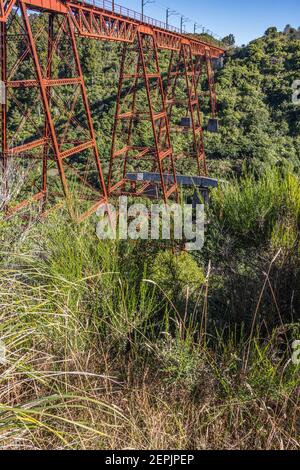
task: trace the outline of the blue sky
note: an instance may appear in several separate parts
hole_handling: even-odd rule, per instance
[[[288,22],[295,27],[300,26],[300,0],[252,0],[247,1],[229,0],[188,0],[184,1],[180,0],[158,0],[153,4],[148,4],[145,8],[145,15],[147,15],[161,20],[165,20],[165,8],[169,7],[190,18],[191,22],[186,25],[187,30],[192,31],[194,22],[199,23],[222,37],[230,33],[234,34],[239,45],[246,43],[253,39],[262,35],[269,26],[277,26],[281,31]],[[141,0],[116,0],[116,3],[120,4],[137,11],[141,11]],[[172,17],[169,23],[175,26],[179,25],[179,17]]]

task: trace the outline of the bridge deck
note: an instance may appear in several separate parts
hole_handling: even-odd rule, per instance
[[[6,21],[14,5],[18,3],[24,3],[35,10],[46,11],[54,11],[58,13],[70,13],[78,33],[83,36],[118,41],[129,42],[133,41],[138,31],[148,34],[156,35],[158,38],[158,46],[161,48],[178,50],[182,43],[191,44],[193,53],[197,55],[204,55],[206,50],[210,50],[211,57],[216,58],[220,57],[225,51],[224,46],[219,44],[200,40],[186,34],[182,34],[178,28],[171,26],[135,11],[119,5],[108,0],[0,0],[0,21]]]
[[[176,178],[178,186],[184,186],[202,188],[213,188],[218,187],[219,183],[217,179],[201,176],[197,176],[179,175],[177,174]],[[128,173],[126,176],[129,181],[145,181],[155,183],[160,183],[161,178],[159,173],[144,172],[142,173]],[[173,183],[173,177],[170,175],[162,175],[166,183]]]

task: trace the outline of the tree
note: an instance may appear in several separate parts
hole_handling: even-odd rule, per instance
[[[289,23],[284,29],[284,34],[291,34],[296,32],[295,28],[293,28]]]
[[[268,36],[274,36],[278,31],[276,27],[274,25],[273,27],[269,27],[265,32],[265,36],[267,37]]]
[[[234,46],[235,44],[235,36],[232,34],[228,34],[230,35],[225,36],[222,40],[223,43],[229,46]]]

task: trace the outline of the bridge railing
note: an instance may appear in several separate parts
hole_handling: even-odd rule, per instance
[[[161,29],[165,29],[171,32],[180,33],[180,29],[171,25],[167,25],[163,22],[142,14],[138,12],[118,4],[113,1],[109,0],[79,0],[81,3],[94,6],[114,13],[123,16],[128,17],[139,22],[141,22]]]
[[[130,18],[137,21],[150,25],[157,28],[166,30],[177,34],[181,34],[180,28],[167,24],[161,21],[145,15],[142,15],[141,13],[120,5],[116,3],[112,0],[76,0],[83,4],[92,5],[101,9],[109,11],[121,16]],[[205,37],[204,41],[213,45],[217,46],[224,47],[223,43],[215,38]],[[183,34],[188,34],[186,33],[183,32]]]

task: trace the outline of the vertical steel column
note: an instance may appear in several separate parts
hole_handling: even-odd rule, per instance
[[[127,165],[130,159],[137,161],[144,160],[152,161],[151,170],[158,169],[160,176],[160,186],[163,198],[166,202],[173,193],[178,197],[178,191],[175,167],[170,135],[170,130],[158,57],[156,39],[151,35],[138,32],[135,54],[135,73],[126,73],[126,59],[130,52],[130,46],[125,45],[122,56],[118,92],[113,133],[110,164],[108,179],[108,189],[109,195],[119,193],[140,196],[151,186],[151,182],[144,181],[142,189],[136,189],[136,184],[126,179],[126,173]],[[152,135],[155,147],[137,147],[131,145],[132,132],[136,121],[142,118],[151,122]],[[126,138],[126,146],[118,150],[116,149],[117,131],[121,121],[125,119],[129,121]],[[124,91],[124,78],[133,80],[130,90],[132,95],[130,108],[129,112],[122,113],[122,103]],[[146,91],[147,102],[142,104],[146,107],[146,111],[138,112],[137,107],[137,88],[141,78]],[[116,159],[121,157],[123,161],[122,178],[117,180],[117,182],[113,181],[113,171]],[[156,104],[154,105],[153,87],[151,85],[151,80],[155,85]],[[125,191],[126,184],[131,186],[131,192]],[[169,164],[166,172],[163,166],[163,161]],[[160,137],[163,128],[164,130],[164,142]],[[159,102],[159,111],[156,107]],[[132,155],[136,150],[137,154]]]
[[[44,136],[46,140],[44,147],[43,158],[42,186],[42,190],[45,194],[44,199],[44,204],[47,196],[47,164],[49,156],[49,149],[50,151],[49,141],[50,135],[49,128],[46,117],[45,119],[44,130]],[[46,79],[51,79],[52,71],[53,42],[53,26],[54,18],[53,14],[50,13],[48,23],[48,43],[47,58],[46,71],[45,76],[46,74]],[[49,86],[46,91],[47,95],[47,99],[50,107],[51,93],[51,89]]]
[[[162,82],[158,59],[157,47],[154,36],[152,38],[154,51],[155,61],[156,62],[155,67],[158,74],[158,81],[159,91],[162,101],[162,113],[163,117],[157,130],[157,120],[155,116],[153,108],[149,82],[149,76],[145,59],[143,43],[144,36],[138,31],[138,39],[141,56],[142,66],[147,95],[153,133],[155,145],[156,160],[157,162],[161,180],[161,185],[163,194],[163,198],[166,203],[172,192],[177,191],[177,182],[173,154],[173,150],[171,144],[169,122],[165,102]],[[168,156],[170,157],[171,169],[174,183],[169,190],[167,190],[163,172],[162,159]],[[162,129],[161,122],[164,127],[167,137],[167,141],[163,143],[167,145],[169,153],[166,155],[161,152],[160,140],[161,130]]]
[[[183,43],[181,46],[179,53],[172,52],[170,59],[165,97],[168,108],[169,121],[171,120],[173,108],[177,103],[176,98],[176,93],[178,85],[178,80],[180,76],[183,76],[185,80],[187,92],[187,112],[190,116],[192,126],[194,150],[196,155],[197,167],[199,175],[207,175],[207,171],[204,146],[204,141],[200,108],[199,97],[197,90],[199,81],[199,76],[195,69],[191,45]]]
[[[196,155],[198,171],[199,175],[207,175],[207,171],[205,155],[204,148],[204,141],[200,108],[199,101],[199,97],[197,91],[193,58],[192,50],[190,45],[183,45],[183,55],[185,70],[186,83],[188,91],[189,110],[191,115],[193,135],[194,145]]]
[[[203,59],[201,55],[195,57],[195,66],[194,64],[195,69],[195,73],[196,89],[199,95],[199,86],[203,71]]]
[[[28,37],[29,43],[34,64],[34,66],[41,94],[41,97],[45,113],[46,123],[47,127],[48,127],[55,156],[57,163],[60,176],[64,193],[68,203],[69,203],[69,194],[68,187],[65,175],[62,161],[60,158],[60,151],[51,114],[50,109],[47,90],[44,81],[41,68],[38,57],[36,47],[31,28],[27,12],[27,7],[21,0],[20,5],[26,33]],[[74,217],[74,214],[72,210],[70,205],[68,204],[71,212]]]
[[[97,210],[100,204],[107,202],[107,195],[98,152],[95,134],[93,127],[85,88],[84,81],[71,20],[68,15],[63,15],[62,31],[70,38],[73,57],[75,65],[75,77],[69,78],[58,78],[51,81],[51,63],[54,49],[57,45],[53,38],[53,16],[50,20],[48,35],[48,60],[46,70],[46,76],[44,77],[38,56],[35,41],[32,32],[26,5],[20,0],[20,5],[31,54],[33,59],[34,67],[40,92],[45,115],[45,124],[44,129],[46,141],[46,145],[44,149],[43,166],[43,189],[46,190],[47,182],[46,178],[47,162],[49,148],[48,143],[50,139],[58,169],[63,189],[67,202],[68,208],[72,216],[78,220],[82,220]],[[81,96],[83,103],[87,120],[89,139],[63,152],[61,148],[64,142],[64,138],[59,138],[56,132],[53,119],[51,114],[50,101],[51,95],[50,88],[56,86],[70,84],[79,84]],[[83,213],[76,217],[73,205],[70,202],[70,194],[64,168],[64,160],[84,151],[88,149],[92,149],[97,170],[97,177],[102,191],[97,191],[98,196],[93,206]],[[93,189],[81,175],[70,165],[68,165],[87,188]],[[74,111],[74,102],[70,110]]]

